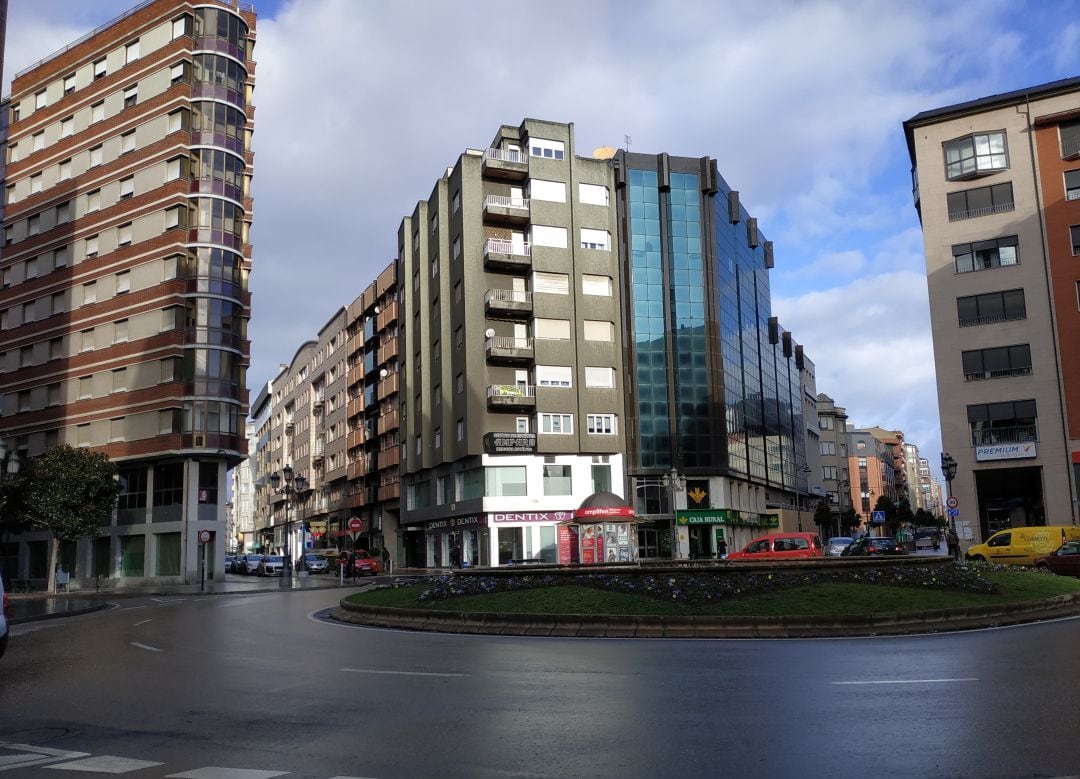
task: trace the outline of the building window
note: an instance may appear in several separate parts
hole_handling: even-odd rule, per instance
[[[462,394],[464,387],[463,373],[458,373],[455,378],[455,386],[456,394]]]
[[[611,277],[597,275],[583,274],[582,279],[582,294],[589,295],[611,297],[613,286]]]
[[[1070,159],[1080,156],[1080,121],[1063,122],[1058,126],[1061,146],[1061,155],[1063,159]]]
[[[572,469],[571,465],[553,464],[544,464],[543,469],[543,495],[548,496],[567,496],[572,495]]]
[[[587,432],[591,434],[608,435],[613,435],[617,433],[616,418],[615,414],[589,414],[587,417]]]
[[[171,85],[176,85],[184,81],[184,63],[179,63],[172,66],[170,71],[171,81]]]
[[[35,302],[27,302],[22,305],[22,312],[23,324],[35,321]]]
[[[567,274],[543,272],[534,272],[533,277],[533,292],[540,293],[565,295],[569,294],[569,278]]]
[[[106,58],[102,58],[93,62],[93,73],[94,79],[98,79],[107,75],[107,62]]]
[[[459,418],[456,422],[456,437],[458,441],[463,441],[465,437],[465,426],[463,418]]]
[[[960,327],[1023,319],[1026,319],[1026,307],[1023,289],[1010,290],[957,298],[958,321]]]
[[[608,492],[612,492],[611,466],[608,462],[608,455],[594,455],[592,459],[591,473],[593,493],[603,491]]]
[[[122,247],[130,245],[132,241],[132,223],[130,222],[119,226],[118,229],[118,246]]]
[[[583,183],[579,183],[579,199],[582,204],[590,204],[604,206],[609,206],[609,194],[606,186]]]
[[[484,469],[485,477],[485,497],[512,497],[527,496],[526,470],[525,466],[489,466]]]
[[[1028,375],[1032,374],[1032,364],[1029,344],[963,351],[962,360],[965,380],[969,381],[1002,377]]]
[[[25,346],[20,348],[19,357],[19,366],[24,368],[32,366],[34,364],[33,355],[33,346]]]
[[[63,181],[71,178],[72,172],[71,165],[72,161],[70,158],[59,163],[58,180]]]
[[[838,468],[835,466],[822,466],[822,476],[823,480],[838,480]]]
[[[433,436],[433,448],[437,449],[441,448],[441,428],[438,427],[434,429]]]
[[[181,177],[182,170],[181,157],[177,157],[167,161],[166,166],[165,182],[176,180]]]
[[[44,131],[41,131],[32,135],[32,152],[43,150],[45,146]]]
[[[535,338],[540,339],[569,340],[571,336],[570,320],[562,320],[535,318],[533,324]]]
[[[128,64],[138,59],[140,55],[140,43],[138,39],[126,45],[125,50],[125,64]]]
[[[98,254],[98,235],[90,236],[85,239],[85,258],[90,259],[95,258]]]
[[[74,133],[74,121],[72,116],[61,120],[60,131],[60,137],[64,138],[72,136]]]
[[[819,430],[833,430],[835,427],[835,421],[833,417],[829,416],[819,416],[818,422]]]
[[[452,259],[456,260],[460,258],[462,254],[462,240],[460,236],[454,238],[452,246]]]
[[[80,332],[80,351],[83,352],[92,351],[95,346],[94,328],[90,328]]]
[[[83,284],[83,304],[95,303],[97,299],[96,294],[96,281],[91,281]]]
[[[517,417],[515,420],[515,432],[521,434],[526,434],[530,432],[529,425],[529,417]]]
[[[104,120],[104,101],[91,105],[91,123],[96,123]]]
[[[1011,181],[1005,183],[954,192],[947,195],[949,221],[955,221],[1015,210]]]
[[[34,236],[40,234],[40,215],[35,214],[28,217],[27,224],[27,230],[28,236]]]
[[[89,166],[92,167],[98,166],[102,164],[103,156],[103,149],[102,144],[89,148]]]
[[[956,273],[964,273],[1014,265],[1018,264],[1018,239],[1016,235],[996,239],[965,244],[953,245],[952,250]]]
[[[1038,440],[1036,400],[1031,399],[966,406],[971,435],[972,446],[981,446],[1005,443],[1020,443]]]
[[[43,188],[43,178],[41,173],[31,175],[30,180],[30,193],[33,194],[41,192]]]
[[[46,90],[41,90],[35,94],[35,109],[42,109],[46,107],[48,103]]]
[[[87,193],[86,208],[87,213],[95,211],[100,209],[100,190],[96,189]]]
[[[1080,225],[1070,227],[1070,234],[1072,249],[1073,256],[1080,255]]]
[[[603,230],[599,230],[587,228],[581,228],[581,237],[580,246],[584,249],[593,249],[606,251],[610,251],[610,232]]]
[[[116,283],[116,294],[123,294],[130,291],[130,271],[121,271],[115,275]]]
[[[66,201],[57,205],[56,208],[55,220],[57,225],[64,224],[70,220],[70,211],[71,213],[70,201]]]
[[[530,138],[529,142],[530,156],[539,157],[557,160],[564,160],[564,142],[537,138]]]
[[[583,320],[583,336],[586,341],[613,342],[615,331],[614,323],[605,321],[587,320]]]
[[[608,367],[603,367],[585,366],[585,385],[589,388],[615,388],[615,373],[614,368]]]
[[[461,198],[460,195],[460,190],[458,190],[453,193],[452,200],[452,213],[457,214],[460,209]]]
[[[136,105],[138,98],[138,87],[137,84],[128,87],[123,90],[123,94],[124,108],[129,108]]]
[[[134,188],[134,176],[127,176],[129,177],[122,178],[119,183],[120,193],[120,199],[126,199],[133,196]]]
[[[121,135],[121,154],[126,154],[134,151],[136,147],[135,140],[135,131],[133,130]]]
[[[63,91],[65,95],[73,93],[76,87],[76,77],[74,73],[65,77],[63,81]]]
[[[549,413],[541,413],[539,416],[539,431],[545,434],[568,435],[573,434],[573,415],[569,414]]]
[[[990,133],[975,134],[946,142],[944,146],[946,176],[950,181],[984,175],[1009,168],[1005,131],[998,131]]]
[[[537,365],[535,369],[535,379],[537,386],[548,387],[572,387],[572,368],[569,366],[553,366]]]
[[[836,452],[836,444],[832,441],[819,441],[819,450],[821,455],[835,456]]]

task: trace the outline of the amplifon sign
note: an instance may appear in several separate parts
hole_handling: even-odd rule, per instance
[[[1017,443],[976,446],[976,461],[982,461],[1035,458],[1037,455],[1035,442]]]
[[[554,522],[561,522],[573,519],[574,513],[570,511],[549,511],[547,512],[510,512],[494,513],[490,512],[486,515],[491,524],[511,523]]]

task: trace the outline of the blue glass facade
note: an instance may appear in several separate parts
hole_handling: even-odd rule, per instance
[[[670,158],[671,168],[666,187],[659,186],[660,173],[653,165],[628,164],[625,202],[630,270],[630,328],[637,423],[636,450],[630,452],[631,467],[640,472],[685,469],[690,473],[721,473],[791,490],[795,488],[796,452],[802,450],[804,433],[799,372],[788,341],[786,352],[783,338],[770,339],[771,299],[763,245],[751,246],[747,213],[741,209],[737,223],[729,219],[729,187],[717,176],[714,194],[704,193],[700,174],[684,171],[702,169],[700,159]],[[633,163],[657,159],[634,154]]]

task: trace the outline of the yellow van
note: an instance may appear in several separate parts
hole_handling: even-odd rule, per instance
[[[966,558],[970,560],[987,561],[1003,564],[1026,565],[1033,565],[1037,558],[1054,552],[1066,541],[1080,541],[1080,527],[1057,525],[1012,528],[999,531],[990,536],[985,543],[972,546],[967,550]]]

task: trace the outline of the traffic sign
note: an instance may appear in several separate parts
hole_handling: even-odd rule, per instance
[[[872,511],[871,514],[871,520],[873,524],[883,524],[886,520],[885,511]]]
[[[956,509],[958,506],[958,500],[955,496],[951,496],[947,499],[946,504],[949,509]]]
[[[357,517],[353,517],[347,522],[347,527],[350,532],[357,533],[361,531],[363,527],[363,520]]]
[[[200,542],[205,544],[209,542],[211,537],[211,531],[203,529],[199,531],[198,536]]]
[[[947,511],[947,515],[952,518],[958,517],[959,513],[958,508],[948,508]]]

